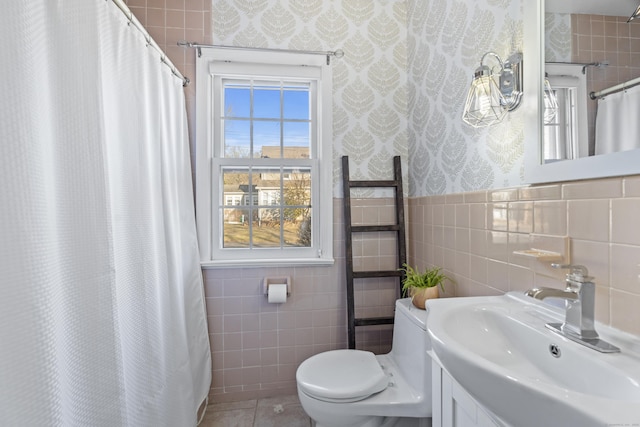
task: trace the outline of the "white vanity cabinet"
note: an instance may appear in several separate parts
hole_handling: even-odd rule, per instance
[[[429,352],[432,362],[432,394],[433,404],[432,427],[500,427],[504,424],[495,421],[488,411],[482,406],[463,388],[458,384],[440,364],[435,354]]]

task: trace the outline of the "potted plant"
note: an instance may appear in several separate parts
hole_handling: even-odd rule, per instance
[[[439,297],[439,287],[444,291],[444,282],[451,279],[441,272],[441,268],[436,267],[432,268],[427,268],[423,274],[405,263],[401,269],[405,272],[405,278],[402,289],[404,295],[411,297],[413,305],[421,309],[425,309],[425,304],[426,300]]]

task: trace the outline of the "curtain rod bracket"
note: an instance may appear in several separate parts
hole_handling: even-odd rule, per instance
[[[215,45],[201,44],[196,42],[192,42],[181,40],[176,45],[186,48],[196,48],[198,57],[201,57],[201,48],[216,48],[227,49],[248,50],[259,51],[282,52],[319,55],[326,55],[327,61],[327,65],[330,65],[330,57],[333,56],[340,58],[344,56],[344,51],[340,49],[333,51],[321,51],[299,50],[253,47],[239,46]]]

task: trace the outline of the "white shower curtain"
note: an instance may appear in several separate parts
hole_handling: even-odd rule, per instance
[[[596,120],[595,143],[595,154],[604,154],[621,151],[625,151],[640,148],[640,122],[638,118],[640,114],[640,85],[627,90],[608,95],[604,98],[598,100],[598,106]]]
[[[0,426],[194,426],[198,407],[208,394],[211,378],[211,364],[201,274],[198,262],[184,98],[181,82],[162,64],[158,55],[110,0],[34,0],[4,2],[0,16],[0,283]]]

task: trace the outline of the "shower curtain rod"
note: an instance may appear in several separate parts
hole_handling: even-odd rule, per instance
[[[607,60],[603,60],[601,61],[588,63],[572,62],[557,62],[549,61],[551,62],[546,62],[546,64],[558,65],[571,65],[582,66],[582,74],[586,74],[586,69],[589,67],[594,67],[601,68],[609,66],[609,61]]]
[[[121,0],[111,0],[123,13],[129,21],[128,25],[132,25],[142,33],[146,40],[148,46],[150,46],[156,50],[160,55],[161,62],[170,68],[171,73],[183,81],[183,87],[189,86],[190,79],[182,75],[160,47],[151,37],[144,27],[133,14],[126,4]]]
[[[217,45],[201,44],[196,42],[180,41],[176,45],[188,48],[194,48],[198,50],[198,56],[201,57],[201,48],[240,49],[241,50],[264,51],[276,52],[297,53],[320,55],[326,55],[327,59],[327,65],[330,65],[330,57],[333,56],[340,58],[344,56],[344,52],[340,49],[333,51],[322,51],[302,50],[280,49],[269,48],[253,47],[232,46],[224,45]]]
[[[597,92],[591,92],[589,95],[592,100],[599,99],[597,98],[602,98],[607,95],[625,90],[640,84],[640,77],[638,77],[633,79]]]

